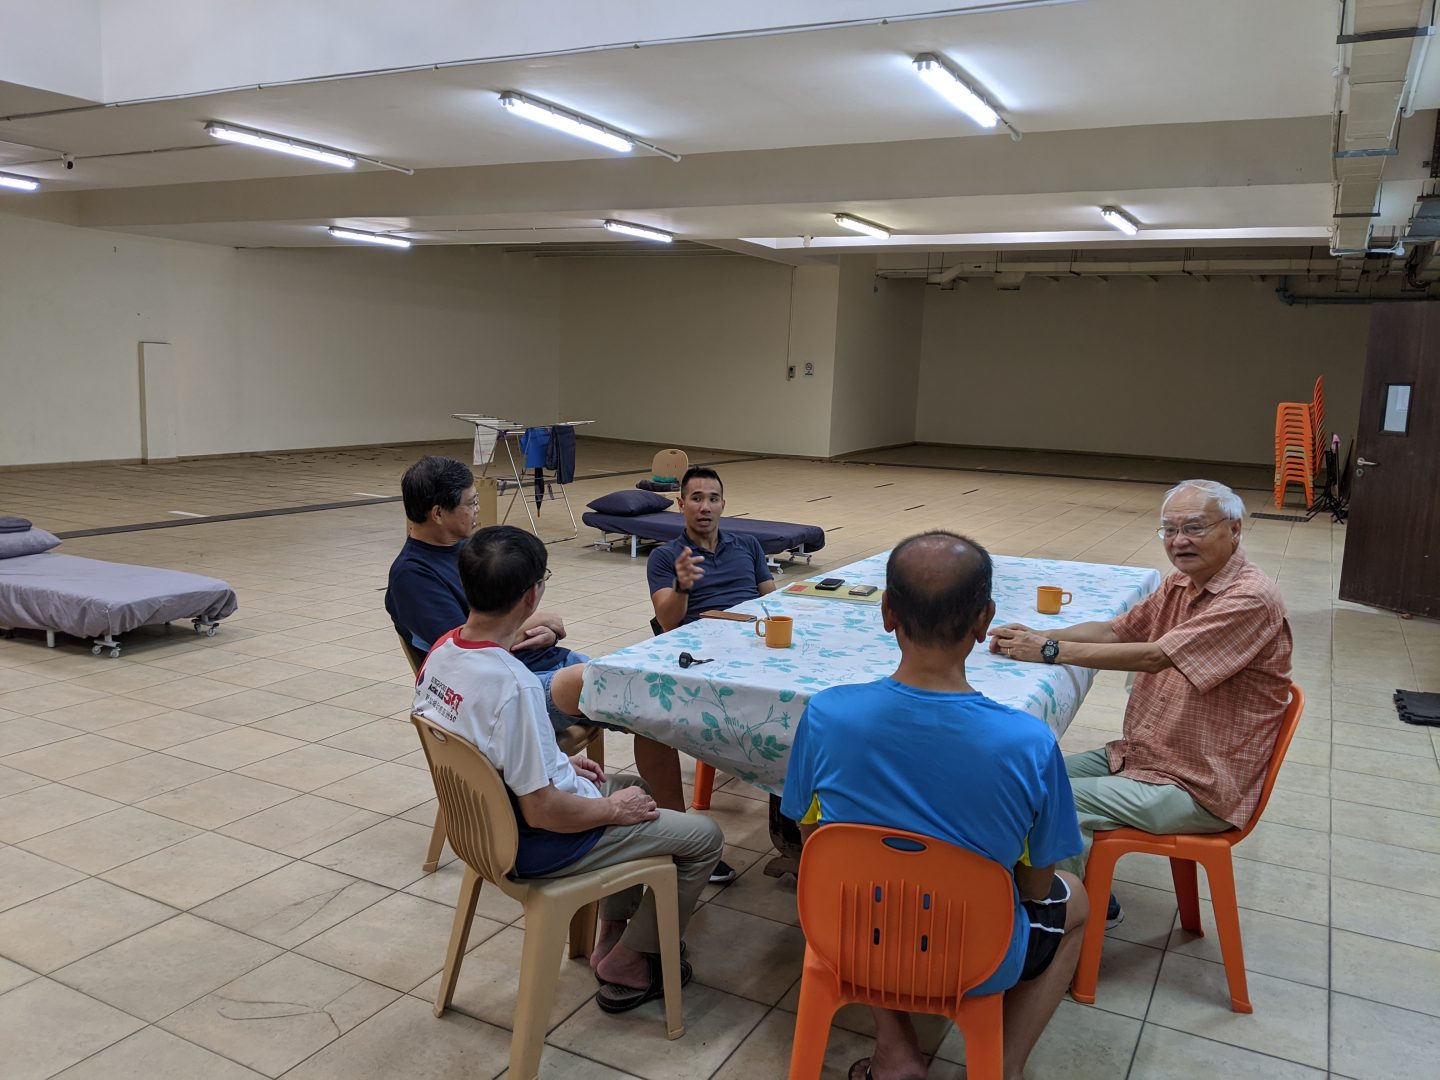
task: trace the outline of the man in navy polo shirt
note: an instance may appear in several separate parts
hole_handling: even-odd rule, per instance
[[[721,533],[718,525],[725,506],[722,481],[713,469],[696,466],[685,472],[681,485],[681,508],[686,522],[683,535],[651,551],[646,571],[657,621],[665,632],[694,621],[704,612],[722,610],[772,592],[776,587],[759,541],[748,534]]]

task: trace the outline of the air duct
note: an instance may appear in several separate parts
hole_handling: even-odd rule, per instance
[[[1434,29],[1436,0],[1347,0],[1342,10],[1341,32],[1336,41],[1340,51],[1334,127],[1333,168],[1335,200],[1331,250],[1336,255],[1362,254],[1369,250],[1386,160],[1396,154],[1400,115]]]

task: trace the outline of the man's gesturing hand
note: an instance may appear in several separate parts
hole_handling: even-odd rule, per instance
[[[658,807],[653,798],[640,787],[628,787],[615,792],[607,797],[607,801],[611,804],[615,818],[615,824],[632,825],[657,819],[659,815]]]
[[[700,564],[704,563],[704,556],[695,556],[687,545],[675,561],[675,577],[680,590],[687,592],[704,576],[704,571]]]

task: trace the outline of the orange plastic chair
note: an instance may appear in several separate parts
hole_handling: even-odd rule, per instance
[[[713,766],[696,758],[691,809],[710,810],[716,771]],[[656,617],[650,619],[650,627],[654,636],[659,636],[665,632]]]
[[[971,1080],[1001,1080],[1003,1058],[1003,993],[967,998],[966,993],[994,973],[1008,951],[1014,919],[1014,887],[1011,872],[984,857],[944,842],[907,832],[865,825],[835,824],[819,827],[804,845],[797,886],[799,916],[807,942],[789,1076],[791,1080],[819,1079],[834,1013],[843,1004],[855,1002],[888,1009],[945,1015],[957,1024],[965,1040],[967,1073]]]
[[[1105,931],[1105,918],[1117,859],[1133,851],[1169,857],[1182,928],[1202,935],[1197,877],[1197,863],[1205,866],[1233,1012],[1253,1013],[1248,993],[1231,849],[1249,835],[1261,818],[1303,711],[1305,698],[1300,688],[1291,683],[1289,702],[1283,715],[1271,762],[1256,809],[1245,827],[1215,834],[1153,834],[1130,828],[1096,832],[1084,879],[1091,907],[1071,992],[1077,1002],[1094,1004]]]
[[[517,983],[508,1076],[521,1080],[536,1080],[567,935],[571,958],[589,955],[594,940],[597,903],[602,898],[641,884],[653,892],[659,936],[667,1038],[676,1039],[683,1035],[677,881],[674,860],[667,856],[640,858],[586,872],[549,879],[513,879],[520,830],[505,787],[497,770],[474,745],[421,717],[411,715],[422,742],[441,807],[450,826],[450,843],[466,867],[459,892],[449,945],[434,1008],[437,1018],[449,1007],[457,984],[482,883],[487,882],[522,904],[525,909],[523,946]]]

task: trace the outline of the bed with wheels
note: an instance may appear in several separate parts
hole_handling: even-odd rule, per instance
[[[590,510],[582,515],[583,523],[600,531],[601,536],[593,546],[611,548],[617,543],[629,542],[631,558],[637,557],[640,542],[662,543],[680,536],[684,528],[684,516],[663,496],[641,491],[615,493],[589,503]],[[818,526],[739,517],[721,517],[721,530],[755,536],[774,566],[776,556],[787,555],[791,559],[803,559],[808,563],[812,554],[825,546],[825,531]],[[663,505],[642,501],[640,495],[660,500]]]
[[[197,631],[213,636],[222,620],[237,610],[235,591],[222,580],[179,571],[65,555],[48,549],[60,542],[44,530],[31,530],[31,543],[16,547],[17,532],[0,534],[0,628],[44,631],[51,646],[56,632],[92,641],[92,653],[119,657],[122,646],[119,636],[140,627],[187,619]],[[33,549],[28,553],[4,556],[8,541],[9,550]]]

